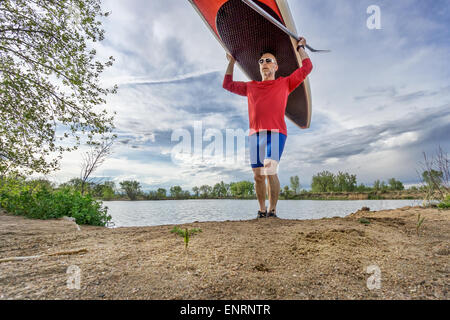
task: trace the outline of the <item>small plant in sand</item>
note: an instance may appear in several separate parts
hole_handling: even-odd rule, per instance
[[[425,219],[425,217],[422,217],[421,219],[421,215],[422,214],[418,213],[418,217],[417,221],[416,228],[417,235],[419,235],[419,230],[421,227]]]
[[[177,226],[175,226],[171,231],[171,233],[175,233],[184,238],[185,245],[186,259],[186,268],[187,268],[188,248],[189,241],[191,236],[196,234],[197,233],[202,232],[202,230],[197,228],[189,229],[185,228],[184,230],[180,228]]]
[[[368,221],[368,219],[363,217],[364,218],[361,218],[358,220],[361,224],[368,225],[371,223],[369,219]]]

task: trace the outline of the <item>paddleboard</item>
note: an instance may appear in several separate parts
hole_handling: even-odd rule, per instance
[[[297,42],[240,0],[189,0],[208,28],[225,50],[235,58],[238,66],[249,79],[261,82],[258,61],[262,54],[269,52],[276,56],[279,67],[275,77],[288,76],[301,66],[301,58],[296,50]],[[305,129],[310,127],[312,108],[310,85],[309,79],[307,77],[303,83],[299,86],[289,95],[285,115],[289,119],[300,128]],[[292,31],[296,33],[296,29],[287,0],[253,0],[264,10]]]

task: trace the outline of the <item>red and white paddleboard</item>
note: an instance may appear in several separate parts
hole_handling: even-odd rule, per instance
[[[258,62],[262,54],[266,52],[272,53],[276,56],[279,67],[276,77],[289,75],[301,66],[301,58],[296,50],[297,42],[269,21],[247,5],[241,0],[189,0],[210,30],[225,50],[235,58],[239,67],[250,80],[261,81]],[[309,80],[307,77],[303,83],[292,92],[289,96],[285,116],[302,129],[309,128],[311,119],[311,96]],[[296,32],[296,30],[287,0],[254,0],[254,2],[291,31]]]

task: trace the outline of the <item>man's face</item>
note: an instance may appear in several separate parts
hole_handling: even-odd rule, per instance
[[[277,61],[276,60],[275,56],[269,53],[267,53],[262,55],[259,62],[260,72],[263,79],[271,77],[275,77],[275,74],[278,69]],[[272,59],[272,61],[268,61],[267,59]]]

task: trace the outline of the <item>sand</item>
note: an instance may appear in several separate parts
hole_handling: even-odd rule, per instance
[[[245,221],[199,222],[179,226],[190,228],[199,228],[203,231],[191,238],[187,255],[182,237],[170,233],[173,225],[150,227],[109,228],[82,226],[79,231],[73,222],[65,220],[34,220],[0,213],[0,299],[272,299],[449,299],[450,212],[432,208],[406,207],[399,209],[374,212],[361,210],[344,218],[329,218],[317,220],[287,220],[280,218],[254,219]],[[416,225],[418,213],[426,218],[417,235]],[[371,224],[360,223],[362,216]]]

